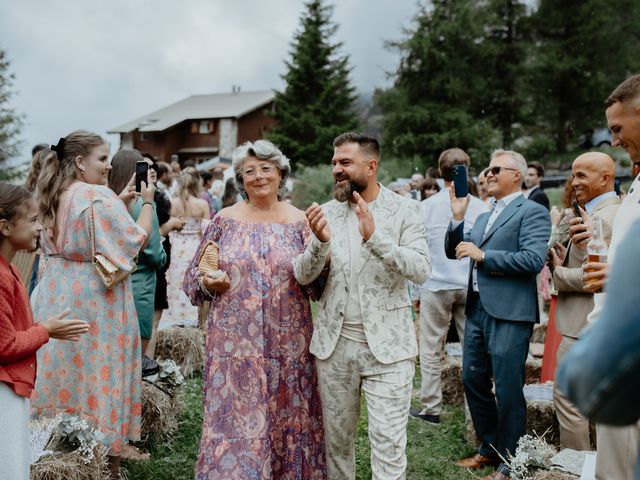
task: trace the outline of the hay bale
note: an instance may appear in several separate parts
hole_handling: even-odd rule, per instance
[[[94,458],[85,464],[85,458],[76,452],[71,452],[57,453],[41,457],[37,462],[31,465],[30,474],[31,480],[106,480],[110,477],[107,462],[107,453],[105,447],[100,445],[94,449]]]
[[[547,324],[538,323],[534,325],[531,341],[533,343],[540,343],[544,344],[546,336]]]
[[[525,366],[525,384],[536,384],[540,382],[541,374],[542,363],[542,359],[529,356],[527,359]]]
[[[177,392],[171,392],[144,380],[142,386],[142,441],[147,442],[151,439],[168,439],[178,429],[178,417],[182,407],[182,403],[178,396]]]
[[[544,436],[544,440],[549,444],[558,447],[560,443],[559,440],[559,424],[555,412],[555,408],[552,401],[527,401],[527,433],[534,435]]]
[[[446,355],[442,364],[441,380],[443,403],[461,406],[464,404],[464,390],[461,377],[462,373],[462,357]]]
[[[161,359],[170,359],[175,361],[180,366],[183,377],[191,377],[194,373],[198,372],[203,368],[205,351],[205,335],[203,331],[197,328],[191,327],[173,327],[162,330],[159,329],[156,350],[156,358]]]

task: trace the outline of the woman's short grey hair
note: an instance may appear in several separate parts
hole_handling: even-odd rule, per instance
[[[242,168],[244,160],[250,156],[262,161],[268,161],[272,163],[280,170],[281,178],[279,185],[278,198],[280,200],[286,196],[286,182],[291,170],[289,159],[272,143],[266,140],[258,140],[254,142],[247,142],[237,147],[232,156],[232,165],[234,169],[234,178],[236,186],[245,199],[247,196],[242,177]]]
[[[508,156],[512,159],[514,166],[521,174],[521,181],[523,181],[526,175],[527,171],[527,164],[526,160],[523,155],[517,152],[509,150],[498,149],[493,151],[491,155],[491,160],[503,155]]]

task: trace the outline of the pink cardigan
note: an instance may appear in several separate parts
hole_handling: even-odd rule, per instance
[[[0,256],[0,380],[8,385],[18,395],[30,398],[35,383],[36,373],[36,351],[50,339],[47,329],[41,325],[34,325],[32,314],[26,289],[15,266],[8,264],[4,258]]]

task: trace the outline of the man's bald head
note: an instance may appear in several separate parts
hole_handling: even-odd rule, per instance
[[[615,191],[614,187],[615,175],[615,161],[608,155],[601,152],[588,152],[577,157],[572,164],[573,186],[579,203],[584,204],[604,193]]]

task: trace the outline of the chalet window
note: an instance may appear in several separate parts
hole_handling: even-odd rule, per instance
[[[197,129],[197,133],[202,134],[209,134],[213,132],[214,130],[214,122],[211,120],[200,120],[197,125],[198,131]],[[193,130],[193,125],[192,127],[192,132]]]
[[[142,141],[149,141],[150,139],[150,137],[148,133],[144,132],[140,132],[139,135],[139,140]]]

